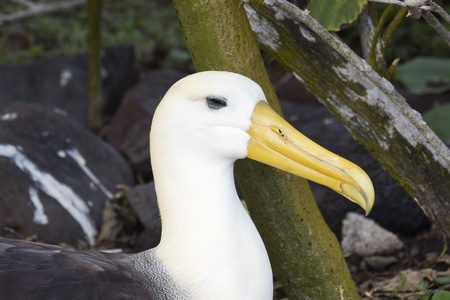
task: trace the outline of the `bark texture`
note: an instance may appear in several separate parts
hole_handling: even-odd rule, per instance
[[[450,240],[450,163],[450,150],[429,128],[419,113],[410,108],[405,100],[386,79],[381,77],[362,59],[336,37],[328,32],[305,12],[284,0],[270,1],[250,0],[245,6],[253,29],[261,46],[308,88],[347,128],[358,141],[369,151],[415,200],[429,218],[442,229],[446,238]]]
[[[339,243],[324,221],[305,180],[247,159],[238,162],[236,166],[237,176],[240,183],[251,214],[268,250],[273,269],[282,283],[291,300],[296,299],[360,299],[346,264]],[[237,72],[253,79],[261,85],[272,107],[280,111],[278,101],[265,70],[258,46],[252,32],[241,1],[219,0],[173,0],[189,50],[198,71],[211,70],[223,70]]]

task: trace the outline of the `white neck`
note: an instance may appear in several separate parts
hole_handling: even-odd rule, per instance
[[[171,275],[188,289],[193,299],[272,299],[272,272],[264,245],[253,223],[240,202],[235,189],[233,177],[233,161],[229,159],[218,160],[204,155],[175,151],[169,155],[159,155],[156,159],[152,153],[152,160],[162,222],[162,236],[160,244],[155,251]]]

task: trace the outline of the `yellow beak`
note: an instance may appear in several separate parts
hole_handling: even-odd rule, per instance
[[[266,102],[261,101],[256,106],[252,116],[252,124],[248,132],[251,137],[247,157],[310,180],[328,187],[352,201],[358,204],[366,211],[366,216],[371,210],[374,203],[374,189],[371,181],[367,174],[359,167],[351,162],[342,158],[318,145],[300,133],[275,112]]]

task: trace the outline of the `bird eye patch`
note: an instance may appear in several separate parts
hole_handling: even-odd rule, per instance
[[[214,110],[218,110],[222,108],[227,106],[227,99],[223,97],[217,96],[208,96],[206,99],[206,103],[210,109]]]

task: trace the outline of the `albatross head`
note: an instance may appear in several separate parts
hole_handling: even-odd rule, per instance
[[[207,161],[232,161],[247,157],[324,185],[358,204],[369,214],[374,202],[374,190],[370,179],[360,167],[324,149],[301,134],[271,109],[260,86],[245,76],[228,72],[209,71],[198,73],[185,77],[172,86],[159,105],[152,124],[151,136],[152,154],[170,156],[171,148],[177,151],[182,148],[188,159],[193,152]]]

